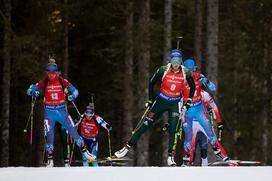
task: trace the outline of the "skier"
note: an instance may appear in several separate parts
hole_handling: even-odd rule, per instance
[[[192,100],[191,108],[186,112],[185,117],[183,124],[184,134],[185,132],[184,148],[183,165],[186,166],[190,165],[192,162],[192,158],[193,154],[191,153],[193,149],[191,149],[192,139],[192,135],[193,129],[192,131],[193,120],[196,119],[203,129],[204,132],[207,136],[212,145],[213,149],[214,152],[217,158],[222,160],[225,161],[229,160],[229,159],[226,153],[222,147],[219,143],[215,134],[212,129],[211,125],[204,111],[204,110],[201,99],[202,98],[201,93],[201,84],[203,84],[207,87],[211,87],[216,88],[213,86],[209,86],[213,84],[203,75],[197,72],[196,73],[195,63],[193,59],[187,59],[184,63],[186,68],[190,69],[193,78],[195,82],[196,90],[195,89],[195,94]],[[188,96],[189,98],[188,94],[189,90],[187,85],[187,87],[185,90],[185,94],[184,98],[185,102]]]
[[[66,129],[79,147],[88,160],[92,160],[92,161],[96,159],[96,157],[89,153],[85,146],[83,139],[78,135],[77,131],[74,127],[73,121],[71,117],[67,112],[65,108],[66,97],[65,96],[66,94],[71,93],[67,98],[71,102],[75,100],[78,95],[78,91],[73,85],[63,78],[58,75],[58,67],[54,59],[49,59],[49,63],[47,64],[46,71],[47,75],[45,79],[41,80],[37,83],[35,85],[31,85],[27,91],[27,94],[35,98],[37,98],[43,91],[44,97],[44,126],[46,134],[46,149],[48,157],[48,161],[47,166],[52,168],[53,164],[53,159],[54,145],[53,147],[54,139],[54,133],[55,123],[58,122]]]
[[[148,112],[138,124],[138,125],[133,132],[131,138],[123,148],[115,153],[115,156],[118,158],[124,157],[128,152],[131,147],[136,144],[142,134],[152,127],[154,123],[158,120],[158,118],[163,112],[168,111],[169,115],[168,121],[169,125],[168,129],[169,133],[169,142],[168,157],[167,162],[169,166],[175,166],[174,156],[175,150],[174,139],[179,118],[179,103],[183,96],[182,94],[184,87],[187,81],[190,88],[188,98],[182,109],[184,112],[190,108],[191,100],[194,94],[195,88],[194,82],[190,74],[190,71],[182,65],[182,51],[175,49],[170,51],[170,63],[165,66],[161,66],[156,72],[153,76],[150,82],[149,87],[149,99],[146,104]],[[154,85],[158,82],[162,83],[160,89],[155,97],[153,91]]]
[[[101,117],[95,114],[94,103],[90,103],[86,108],[86,109],[85,113],[80,116],[80,120],[76,123],[76,126],[79,126],[80,134],[84,140],[84,141],[89,149],[89,151],[92,155],[97,156],[98,148],[98,136],[99,126],[101,126],[108,131],[112,131],[112,127]],[[84,154],[82,154],[83,166],[89,166],[89,164]],[[92,166],[97,167],[98,167],[98,163],[96,162],[92,162]]]
[[[203,129],[200,125],[197,120],[194,120],[193,123],[193,129],[192,144],[191,148],[195,150],[193,151],[194,155],[193,161],[194,161],[196,153],[196,149],[198,143],[199,146],[201,151],[201,165],[204,166],[208,166],[207,150],[208,148],[207,136],[205,135],[205,131],[203,131]],[[209,115],[211,124],[212,126],[215,119],[217,123],[217,128],[220,135],[222,131],[223,129],[223,124],[219,112],[218,108],[213,99],[208,92],[203,89],[201,89],[202,105],[203,103],[205,114],[208,115]]]

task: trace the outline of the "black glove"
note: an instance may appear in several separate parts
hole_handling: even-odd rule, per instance
[[[223,123],[222,122],[217,124],[218,131],[221,130],[219,131],[223,131]]]
[[[108,124],[106,124],[106,127],[108,131],[112,131],[112,127]]]
[[[151,106],[153,102],[152,100],[148,100],[145,104],[145,106],[146,108]]]
[[[183,107],[183,109],[187,110],[191,107],[192,99],[189,98],[186,102]]]

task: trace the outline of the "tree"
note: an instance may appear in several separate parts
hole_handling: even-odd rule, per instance
[[[141,41],[138,46],[139,50],[138,65],[138,104],[139,112],[143,112],[143,110],[144,104],[147,99],[148,94],[149,72],[150,50],[150,0],[145,0],[141,1],[141,11],[139,19],[139,28],[138,32],[139,34],[139,38],[137,39],[141,40]],[[149,133],[146,133],[142,136],[141,143],[142,144],[138,144],[137,149],[137,165],[142,165],[140,166],[148,165],[148,161],[149,141]]]
[[[134,103],[133,86],[133,48],[133,26],[133,19],[134,13],[133,8],[134,4],[133,1],[129,1],[127,5],[126,25],[125,28],[125,55],[124,59],[125,63],[124,77],[123,81],[124,85],[124,90],[123,95],[124,93],[123,110],[124,108],[123,114],[124,112],[123,121],[123,136],[122,136],[124,140],[128,140],[133,130],[133,107]],[[132,151],[129,153],[133,155]]]
[[[169,51],[171,50],[171,46],[172,28],[172,11],[173,1],[171,0],[165,0],[164,13],[164,49],[163,64],[165,65],[169,61],[168,59]],[[162,165],[167,165],[168,147],[168,143],[167,145],[168,139],[169,134],[163,134],[162,149]],[[168,114],[166,111],[163,115],[163,122],[166,122],[168,119]]]
[[[271,145],[271,139],[269,135],[271,135],[271,121],[272,103],[271,99],[267,98],[269,97],[271,98],[271,86],[271,81],[272,77],[271,74],[272,58],[271,54],[272,52],[271,43],[272,23],[271,19],[266,17],[266,13],[262,17],[261,21],[259,21],[263,27],[263,31],[258,32],[262,34],[262,39],[260,43],[263,45],[263,54],[262,77],[261,84],[263,97],[262,106],[262,132],[261,136],[262,142],[262,156],[265,163],[267,163],[270,161],[269,157],[271,148],[268,147]],[[262,9],[261,8],[261,12],[267,12]],[[271,17],[271,12],[270,15]]]
[[[68,78],[69,68],[69,23],[68,6],[68,0],[64,0],[64,18],[63,16],[64,22],[63,20],[64,27],[64,31],[63,38],[64,42],[63,53],[63,74],[65,78]]]
[[[10,52],[11,50],[11,1],[9,0],[5,0],[4,3],[4,12],[3,16],[4,22],[4,29],[3,50],[3,69],[2,90],[2,111],[1,118],[2,122],[1,129],[1,167],[5,167],[9,166],[9,138],[10,136],[9,131],[10,123],[9,125],[10,115],[10,87],[11,75],[10,77],[11,72],[10,68],[11,66],[11,56]]]
[[[196,61],[196,63],[200,70],[202,67],[202,32],[203,23],[202,20],[202,1],[204,0],[195,0],[195,23],[194,28],[195,26],[194,37],[194,57]]]
[[[208,78],[211,80],[217,85],[218,67],[218,18],[218,0],[208,0],[207,3],[207,43],[206,48],[207,46],[206,52],[207,70]]]
[[[169,52],[171,48],[171,44],[172,28],[172,7],[173,3],[172,0],[165,0],[164,19],[164,51],[163,64],[166,64],[168,61],[168,52]]]

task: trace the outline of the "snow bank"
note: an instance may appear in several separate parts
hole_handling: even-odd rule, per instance
[[[101,167],[97,168],[89,167],[74,167],[66,168],[62,167],[54,168],[43,168],[11,167],[6,168],[0,168],[0,181],[187,181],[211,181],[215,180],[222,181],[272,181],[272,167],[208,167],[204,168],[198,167],[127,167]]]

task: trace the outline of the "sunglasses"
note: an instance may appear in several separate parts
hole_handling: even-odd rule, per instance
[[[94,110],[88,110],[84,113],[89,114],[94,114]]]

